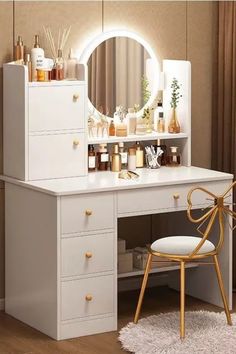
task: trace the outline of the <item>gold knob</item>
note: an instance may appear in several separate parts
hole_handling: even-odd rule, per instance
[[[175,193],[174,195],[173,193],[173,198],[176,200],[180,198],[180,197],[179,193]]]
[[[92,214],[92,210],[87,209],[85,212],[85,213],[87,216],[91,216]]]
[[[74,94],[73,97],[73,101],[76,102],[79,100],[79,94]]]
[[[92,253],[90,252],[86,252],[85,254],[86,258],[89,258],[87,259],[92,258]]]
[[[74,140],[73,143],[74,146],[78,146],[79,144],[79,140]]]
[[[85,298],[87,302],[88,301],[92,301],[93,298],[91,294],[87,294]]]

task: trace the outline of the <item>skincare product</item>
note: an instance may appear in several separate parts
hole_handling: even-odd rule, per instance
[[[76,68],[77,60],[74,56],[73,58],[73,52],[71,48],[69,54],[67,61],[66,59],[66,61],[65,65],[66,69],[66,73],[65,78],[69,80],[76,80]]]
[[[165,131],[165,124],[164,119],[163,112],[159,112],[159,115],[157,123],[157,132],[160,133],[164,133]]]
[[[127,168],[128,158],[128,153],[126,149],[124,148],[124,144],[125,143],[121,142],[119,144],[119,152],[121,156],[121,159],[122,169],[126,169]]]
[[[112,119],[109,126],[109,136],[115,136],[116,131],[115,127],[114,120]]]
[[[164,116],[162,103],[163,102],[159,101],[155,110],[154,111],[154,130],[157,131],[158,131],[158,123],[160,115],[158,114],[162,113],[163,114],[162,117],[163,119]]]
[[[50,69],[42,68],[40,69],[36,69],[37,73],[37,81],[42,82],[46,82],[51,81],[51,71]]]
[[[107,144],[100,144],[99,147],[99,151],[97,153],[98,166],[98,170],[103,171],[107,171],[109,166],[109,154],[107,150]]]
[[[155,144],[154,146],[156,153],[158,149],[160,149],[164,152],[163,153],[161,156],[160,161],[162,166],[165,166],[167,163],[167,148],[165,144],[161,144],[160,138],[159,140],[158,138],[156,146]]]
[[[124,115],[123,115],[121,116],[120,117],[120,121],[117,123],[116,128],[116,136],[121,137],[127,136],[127,125],[126,121],[124,117]]]
[[[136,150],[136,166],[137,168],[141,168],[144,167],[144,151],[142,145],[141,146],[140,142],[136,142],[135,148]]]
[[[24,58],[24,54],[25,48],[23,43],[22,38],[21,36],[18,36],[18,39],[16,45],[14,47],[14,60],[16,61],[21,60],[23,65]]]
[[[39,36],[37,35],[35,35],[35,39],[34,48],[31,49],[31,53],[32,69],[32,81],[37,81],[37,70],[35,69],[39,69],[43,68],[44,64],[44,51],[41,47],[40,49],[39,40]]]
[[[93,145],[89,145],[88,148],[88,170],[89,172],[97,170],[96,169],[96,154],[94,150],[94,146]]]
[[[113,148],[113,151],[111,163],[111,171],[114,172],[120,172],[121,170],[121,156],[119,152],[119,148],[117,144],[115,144]]]
[[[167,165],[171,167],[175,167],[180,166],[180,156],[178,152],[178,148],[179,147],[174,146],[170,147],[170,152],[167,159]]]
[[[128,114],[126,116],[128,128],[128,135],[134,135],[136,132],[137,119],[136,114],[134,110],[134,108],[129,108],[128,110]]]
[[[146,125],[144,119],[140,117],[141,118],[137,118],[136,131],[136,135],[145,135],[146,133]]]
[[[31,82],[32,80],[32,64],[30,54],[25,54],[24,66],[25,65],[27,66],[28,74],[28,81]]]
[[[134,147],[130,147],[132,148],[129,148],[128,153],[128,170],[134,171],[135,169],[136,171],[136,149]]]
[[[55,70],[56,68],[55,72],[56,80],[63,80],[64,78],[64,61],[62,55],[62,50],[60,49],[58,49],[58,57],[56,58],[55,65]]]

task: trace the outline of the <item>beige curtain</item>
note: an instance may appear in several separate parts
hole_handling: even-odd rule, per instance
[[[236,3],[232,1],[218,2],[218,38],[214,56],[215,59],[213,71],[213,91],[212,142],[212,168],[218,170],[232,173],[236,176]],[[234,287],[236,287],[236,241],[234,236]]]

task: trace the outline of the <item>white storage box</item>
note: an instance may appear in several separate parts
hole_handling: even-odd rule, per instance
[[[122,253],[118,254],[118,273],[122,273],[131,272],[133,269],[133,250],[128,250],[124,253]]]
[[[118,254],[121,253],[125,253],[126,251],[126,240],[119,238],[118,239]]]

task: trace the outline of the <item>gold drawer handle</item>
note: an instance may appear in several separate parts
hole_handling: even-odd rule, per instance
[[[92,214],[92,210],[88,209],[85,211],[86,216],[91,216]]]
[[[92,253],[90,252],[86,252],[85,255],[86,258],[88,259],[92,258]]]
[[[79,94],[74,94],[73,97],[73,101],[76,102],[79,100]]]
[[[78,146],[79,144],[79,140],[74,140],[73,143],[74,146]]]
[[[174,195],[173,193],[173,197],[176,201],[177,200],[180,198],[180,194],[179,193],[175,193]]]
[[[85,298],[87,302],[88,301],[92,301],[93,298],[91,294],[87,294]]]

